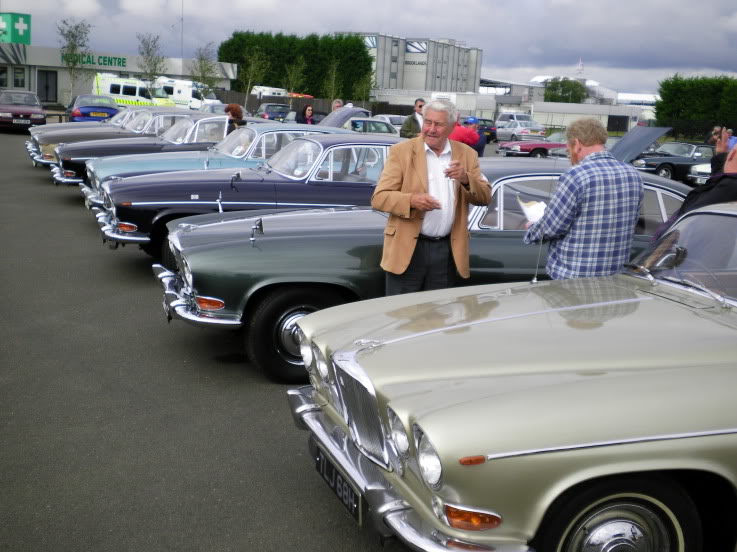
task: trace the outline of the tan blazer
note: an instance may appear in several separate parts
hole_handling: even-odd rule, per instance
[[[424,213],[410,207],[410,196],[414,193],[428,193],[428,173],[424,140],[419,137],[391,146],[388,159],[374,193],[371,204],[373,208],[390,214],[384,233],[384,244],[381,267],[386,271],[400,275],[406,270],[411,260],[422,224]],[[470,277],[469,263],[468,204],[488,205],[491,194],[490,185],[480,171],[477,154],[471,147],[456,141],[450,141],[452,160],[459,160],[468,173],[469,181],[468,189],[455,180],[455,191],[456,203],[454,220],[451,231],[451,249],[456,268],[462,278]]]

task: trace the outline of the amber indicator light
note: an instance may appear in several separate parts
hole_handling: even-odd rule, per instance
[[[455,540],[456,539],[451,539],[446,542],[447,548],[457,550],[485,551],[494,551],[495,549]]]
[[[121,206],[130,206],[133,204],[130,202],[121,202]]]
[[[497,528],[502,522],[501,518],[496,515],[488,513],[477,512],[459,509],[449,505],[445,506],[447,521],[451,527],[462,530],[479,531]]]
[[[137,226],[133,224],[127,223],[118,223],[117,226],[118,230],[125,232],[133,232],[137,230]]]
[[[203,310],[219,310],[224,308],[224,302],[220,300],[211,298],[201,297],[197,297],[196,302],[199,308]]]
[[[470,456],[459,459],[460,464],[466,466],[483,464],[486,460],[486,456]]]

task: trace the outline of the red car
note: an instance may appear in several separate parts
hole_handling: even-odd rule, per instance
[[[564,131],[551,134],[546,140],[529,140],[508,142],[500,143],[497,149],[497,154],[508,156],[524,156],[544,158],[548,156],[551,149],[562,148],[566,147]]]
[[[0,128],[28,128],[32,126],[46,124],[46,117],[38,97],[33,92],[21,91],[2,90],[0,93]]]

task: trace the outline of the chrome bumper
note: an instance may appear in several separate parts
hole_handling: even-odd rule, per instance
[[[327,416],[313,397],[311,386],[287,390],[288,400],[294,421],[298,428],[310,432],[309,446],[312,459],[316,460],[317,446],[338,466],[360,492],[368,507],[368,515],[375,529],[384,537],[397,537],[413,550],[431,552],[456,551],[466,546],[473,550],[494,550],[498,552],[531,552],[530,548],[523,544],[497,542],[483,546],[447,536],[425,521],[399,494],[385,477],[381,469],[361,453],[342,429]]]
[[[181,291],[177,283],[177,275],[159,264],[153,264],[152,268],[154,275],[162,286],[164,294],[163,307],[167,320],[177,319],[199,327],[215,327],[238,328],[242,326],[241,320],[235,317],[223,318],[202,314]]]
[[[96,219],[102,235],[103,243],[110,242],[111,248],[116,248],[118,244],[145,244],[151,241],[150,236],[142,234],[130,233],[119,233],[116,229],[111,217],[111,215],[108,211],[96,212]]]
[[[63,169],[57,166],[51,168],[52,178],[56,184],[68,184],[66,185],[79,184],[85,181],[83,178],[75,177],[65,177],[63,174]]]
[[[52,165],[56,167],[57,161],[55,161],[44,159],[42,155],[40,153],[36,154],[31,154],[31,158],[35,166],[36,165],[53,166]]]
[[[103,208],[103,199],[96,190],[88,186],[83,182],[78,183],[81,192],[85,199],[85,205],[88,209]]]

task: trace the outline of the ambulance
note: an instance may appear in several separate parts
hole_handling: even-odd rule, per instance
[[[97,73],[93,82],[92,89],[92,94],[111,96],[115,101],[117,105],[125,107],[133,105],[153,105],[169,107],[173,107],[176,105],[174,101],[170,99],[160,86],[156,85],[153,90],[153,99],[150,95],[145,82],[141,80],[133,78],[123,78],[111,73]]]
[[[213,94],[209,94],[205,98],[201,91],[206,87],[201,83],[189,80],[182,80],[165,77],[158,77],[155,82],[157,86],[162,88],[169,98],[174,102],[176,106],[185,109],[190,109],[199,110],[202,105],[210,103],[220,103]]]

